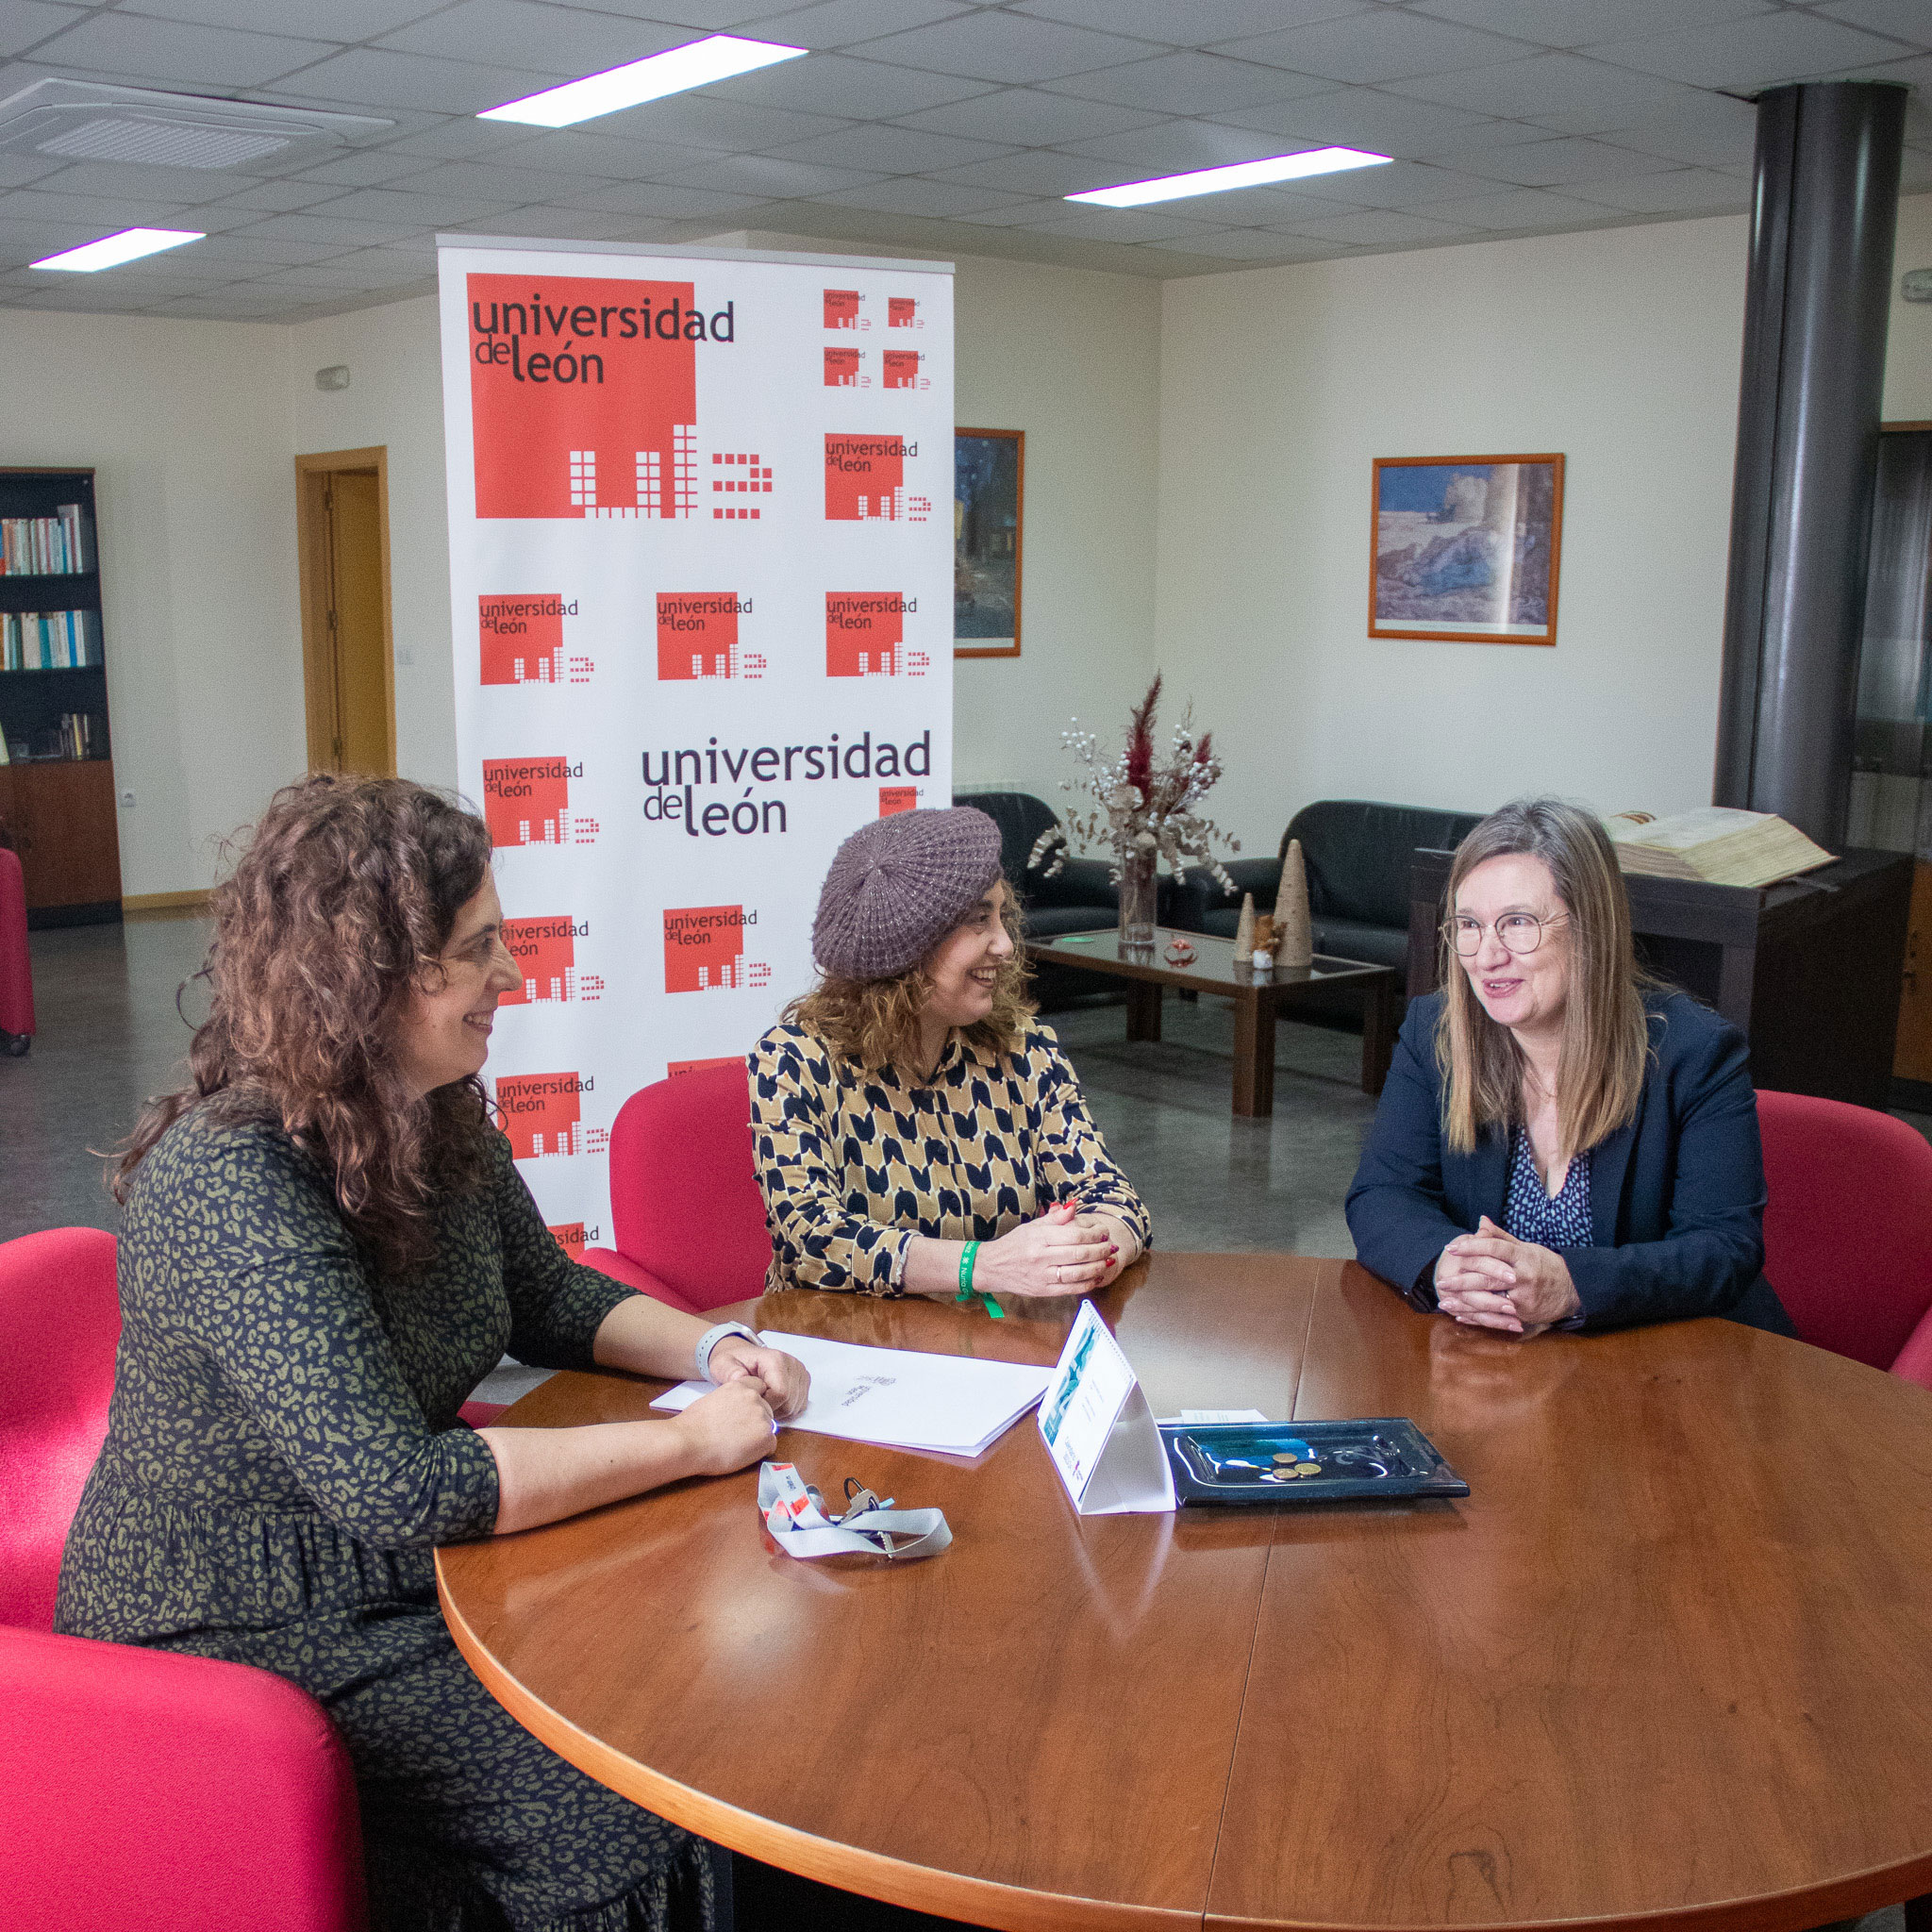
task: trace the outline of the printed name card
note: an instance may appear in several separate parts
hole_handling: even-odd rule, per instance
[[[1164,1513],[1176,1507],[1172,1473],[1158,1427],[1130,1363],[1090,1301],[1083,1303],[1039,1411],[1038,1428],[1078,1514]]]

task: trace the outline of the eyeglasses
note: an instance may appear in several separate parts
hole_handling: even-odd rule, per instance
[[[1513,956],[1530,955],[1540,947],[1546,928],[1567,924],[1568,915],[1557,914],[1545,918],[1521,911],[1506,913],[1493,922],[1493,928],[1507,950]],[[1444,928],[1458,957],[1472,958],[1480,951],[1487,924],[1471,916],[1459,915],[1450,920]]]

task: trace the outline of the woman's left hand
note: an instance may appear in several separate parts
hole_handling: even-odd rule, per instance
[[[1484,1257],[1503,1262],[1514,1272],[1514,1285],[1503,1290],[1473,1274],[1456,1274],[1445,1269],[1437,1286],[1440,1310],[1467,1324],[1500,1329],[1528,1339],[1582,1312],[1582,1305],[1564,1258],[1553,1249],[1517,1240],[1484,1215],[1475,1233],[1456,1238],[1444,1249],[1444,1258]]]
[[[783,1352],[749,1342],[740,1336],[726,1336],[712,1348],[708,1364],[708,1378],[721,1386],[748,1374],[762,1382],[774,1415],[782,1422],[795,1417],[805,1409],[809,1391],[809,1373],[798,1359]]]
[[[1137,1240],[1124,1224],[1110,1215],[1091,1211],[1081,1211],[1074,1214],[1074,1225],[1099,1229],[1109,1237],[1113,1253],[1095,1287],[1108,1287],[1140,1257],[1141,1249]]]

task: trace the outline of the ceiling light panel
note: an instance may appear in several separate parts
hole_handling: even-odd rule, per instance
[[[80,273],[94,273],[205,238],[203,232],[135,227],[29,263],[33,269]]]
[[[485,110],[477,118],[510,121],[551,128],[561,127],[804,56],[808,49],[715,34],[706,39]]]
[[[1115,208],[1130,208],[1197,195],[1389,164],[1392,158],[1342,147],[1328,147],[1297,154],[1238,163],[1070,194],[1064,199]]]

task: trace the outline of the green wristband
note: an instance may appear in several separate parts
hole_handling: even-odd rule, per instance
[[[1003,1308],[990,1293],[974,1290],[972,1285],[974,1264],[981,1242],[976,1240],[965,1243],[959,1261],[958,1275],[959,1290],[956,1299],[957,1304],[969,1305],[977,1299],[991,1319],[1003,1319]]]

